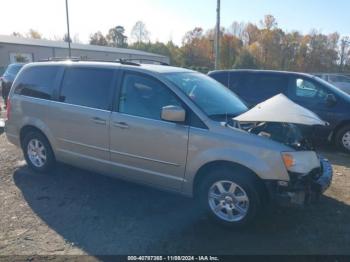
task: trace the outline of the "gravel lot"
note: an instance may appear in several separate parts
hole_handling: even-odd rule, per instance
[[[98,255],[107,254],[242,254],[350,254],[350,159],[348,155],[334,152],[329,149],[322,153],[331,160],[335,170],[333,184],[318,204],[307,208],[291,209],[271,209],[257,223],[246,229],[238,231],[232,231],[214,224],[204,216],[198,214],[193,201],[179,196],[120,181],[97,174],[63,165],[59,165],[54,172],[44,175],[34,173],[27,168],[19,150],[7,142],[5,135],[1,133],[0,140],[0,255],[29,255],[38,254],[45,255],[78,254]]]

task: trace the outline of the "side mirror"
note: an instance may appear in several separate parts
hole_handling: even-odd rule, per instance
[[[184,122],[186,117],[186,113],[184,109],[182,107],[170,105],[168,106],[164,106],[161,111],[161,119],[166,121],[175,122]]]
[[[326,103],[328,106],[332,106],[336,104],[337,100],[335,96],[333,95],[335,94],[328,94],[326,97]]]

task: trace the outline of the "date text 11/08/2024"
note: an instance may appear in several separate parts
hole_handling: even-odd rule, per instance
[[[220,261],[219,257],[215,256],[129,256],[127,257],[128,261]]]

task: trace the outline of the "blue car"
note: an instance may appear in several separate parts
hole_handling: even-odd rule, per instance
[[[340,149],[350,154],[350,95],[342,91],[331,84],[320,78],[312,75],[302,73],[259,70],[224,70],[210,72],[207,74],[230,89],[243,99],[250,108],[276,95],[281,93],[285,95],[294,102],[312,111],[325,121],[330,124],[326,127],[318,127],[313,134],[317,134],[317,139],[331,141]],[[276,112],[276,114],[283,114],[283,112]]]
[[[2,92],[2,96],[6,106],[7,100],[7,99],[10,89],[15,78],[22,67],[23,67],[24,63],[15,63],[8,65],[8,66],[6,70],[1,78],[1,83],[0,81]]]

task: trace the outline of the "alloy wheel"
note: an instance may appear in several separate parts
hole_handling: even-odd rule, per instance
[[[28,158],[35,167],[39,168],[43,167],[46,163],[47,158],[46,149],[44,145],[40,140],[36,139],[31,139],[28,144],[27,149]]]
[[[237,222],[243,219],[247,215],[249,208],[249,199],[247,194],[244,189],[235,183],[231,181],[216,181],[210,188],[208,194],[208,199],[209,205],[212,211],[216,216],[225,221],[230,222]]]
[[[345,133],[342,138],[342,143],[345,148],[349,150],[350,150],[350,131],[349,131]]]

